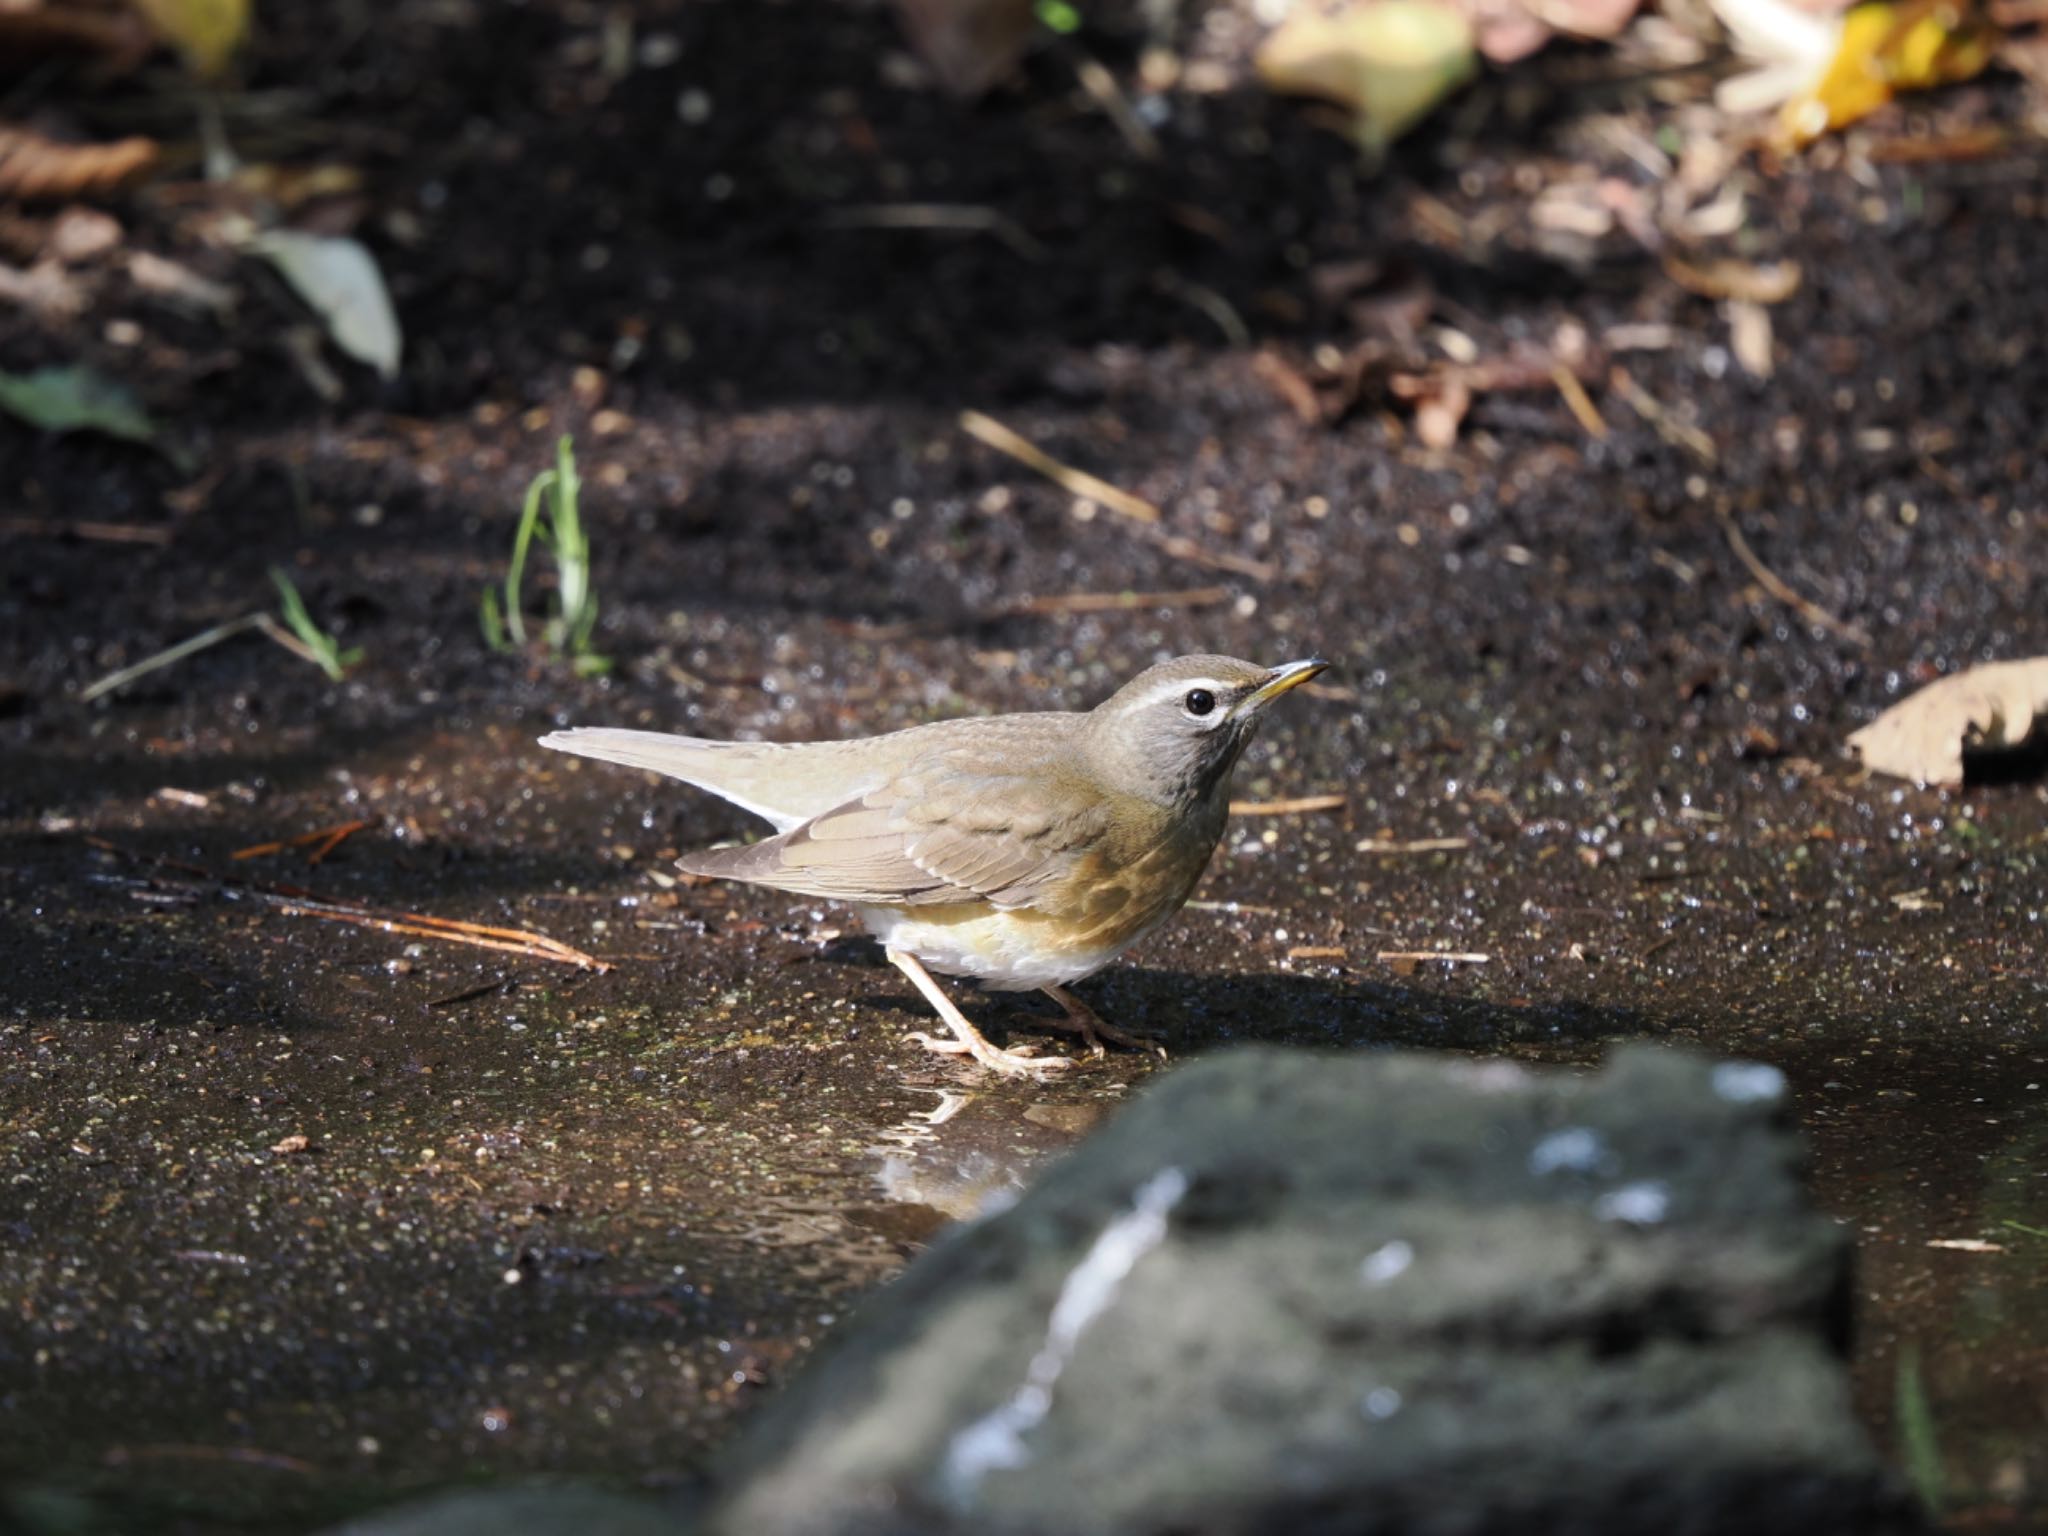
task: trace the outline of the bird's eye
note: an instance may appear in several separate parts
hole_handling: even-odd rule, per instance
[[[1189,691],[1184,700],[1184,707],[1189,714],[1196,716],[1206,716],[1214,710],[1216,701],[1212,693],[1203,689],[1194,689]]]

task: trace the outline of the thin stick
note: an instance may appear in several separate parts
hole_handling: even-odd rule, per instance
[[[267,620],[268,614],[252,613],[214,627],[129,666],[110,673],[81,692],[80,703],[90,702],[146,675],[220,643]]]
[[[1441,837],[1406,840],[1370,838],[1359,841],[1355,846],[1356,852],[1386,855],[1398,855],[1458,851],[1470,847],[1471,839],[1464,837]]]
[[[1561,361],[1553,362],[1553,375],[1560,395],[1574,416],[1589,435],[1598,441],[1606,441],[1610,430],[1577,375]]]
[[[255,1447],[193,1444],[152,1444],[137,1446],[114,1446],[103,1452],[102,1463],[110,1467],[126,1466],[135,1461],[182,1460],[236,1464],[312,1476],[319,1470],[311,1464],[296,1457]]]
[[[849,229],[931,230],[990,233],[1025,260],[1044,261],[1049,254],[1046,247],[1002,211],[986,206],[923,203],[853,205],[831,211],[823,221],[826,228]]]
[[[481,997],[505,988],[510,983],[508,978],[501,977],[455,993],[427,1001],[424,1006],[430,1009],[444,1008]]]
[[[1256,816],[1279,816],[1342,809],[1347,803],[1347,796],[1340,794],[1325,794],[1262,802],[1246,801],[1233,801],[1229,803],[1229,813],[1233,815]]]
[[[300,659],[324,670],[328,664],[317,651],[287,629],[268,613],[255,615],[254,626],[267,637]]]
[[[1214,289],[1184,280],[1176,274],[1169,272],[1161,275],[1156,284],[1161,292],[1184,301],[1207,316],[1217,327],[1229,345],[1242,349],[1249,349],[1253,339],[1249,328],[1230,302]]]
[[[309,855],[307,861],[310,866],[317,866],[336,850],[342,842],[355,833],[372,825],[369,819],[362,819],[338,826],[330,831]]]
[[[1722,514],[1719,520],[1731,548],[1757,581],[1773,598],[1791,607],[1808,621],[1862,648],[1867,648],[1874,642],[1867,632],[1838,618],[1803,596],[1763,564],[1730,516]]]
[[[962,430],[986,445],[1014,459],[1056,483],[1076,497],[1091,499],[1126,517],[1145,524],[1157,524],[1162,520],[1158,507],[1095,476],[1054,459],[1017,432],[979,411],[962,411],[958,422]]]
[[[1377,956],[1378,961],[1390,963],[1412,963],[1433,961],[1456,965],[1469,964],[1473,965],[1490,963],[1492,956],[1484,953],[1425,951],[1380,951]]]
[[[176,870],[225,889],[244,891],[288,915],[303,915],[368,927],[399,935],[430,938],[510,952],[602,973],[612,968],[608,963],[555,939],[531,932],[406,911],[386,912],[353,903],[324,900],[297,889],[261,885],[221,876],[202,867],[166,857],[139,854],[97,837],[86,837],[86,844],[137,863]]]
[[[250,846],[230,853],[231,860],[240,861],[277,854],[288,848],[301,847],[317,843],[323,846],[309,858],[309,863],[318,863],[346,837],[371,825],[371,819],[359,819],[331,827],[318,829],[287,840],[278,840]]]
[[[399,936],[422,937],[574,965],[581,969],[602,973],[612,969],[606,962],[541,935],[404,913],[387,916],[370,910],[279,901],[276,909],[287,915],[303,915],[364,927]]]
[[[1262,583],[1272,581],[1279,572],[1274,564],[1239,555],[1210,551],[1192,540],[1153,528],[1142,528],[1136,531],[1168,556],[1195,564],[1243,575]]]
[[[1001,605],[992,616],[997,617],[1078,614],[1161,608],[1188,608],[1212,606],[1229,601],[1234,596],[1229,588],[1211,587],[1170,591],[1095,593],[1081,592],[1033,597]]]
[[[1287,960],[1321,959],[1342,961],[1348,959],[1348,953],[1343,947],[1329,946],[1297,946],[1289,949],[1286,954]]]
[[[1158,138],[1136,113],[1110,71],[1095,58],[1083,56],[1075,61],[1075,73],[1084,90],[1110,120],[1134,155],[1143,160],[1157,161],[1162,151]]]
[[[1346,703],[1358,703],[1361,697],[1357,690],[1339,685],[1312,682],[1299,686],[1299,691],[1306,696]]]
[[[0,517],[0,532],[49,537],[74,537],[94,541],[162,546],[171,543],[174,531],[164,527],[91,521],[70,522],[30,517]]]
[[[1699,429],[1676,419],[1652,396],[1633,380],[1625,369],[1617,367],[1610,372],[1610,384],[1661,437],[1693,454],[1702,462],[1710,466],[1717,463],[1718,455],[1712,439]]]

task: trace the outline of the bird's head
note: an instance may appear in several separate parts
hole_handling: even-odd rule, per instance
[[[1093,770],[1114,789],[1163,805],[1200,803],[1219,793],[1264,712],[1280,697],[1324,671],[1329,663],[1315,658],[1266,667],[1226,656],[1198,655],[1177,658],[1147,669],[1090,712],[1083,730]]]

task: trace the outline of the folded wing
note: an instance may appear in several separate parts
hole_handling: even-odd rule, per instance
[[[692,854],[679,862],[689,872],[735,879],[813,896],[859,903],[914,906],[981,900],[1003,908],[1042,904],[1100,839],[1107,812],[1099,800],[1067,801],[1042,776],[959,772],[928,765],[756,845]]]

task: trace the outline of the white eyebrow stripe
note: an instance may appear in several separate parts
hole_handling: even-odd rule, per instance
[[[1163,702],[1170,698],[1177,700],[1193,689],[1204,688],[1219,695],[1229,695],[1237,692],[1237,685],[1210,678],[1195,677],[1159,684],[1135,701],[1136,705],[1141,707]]]

